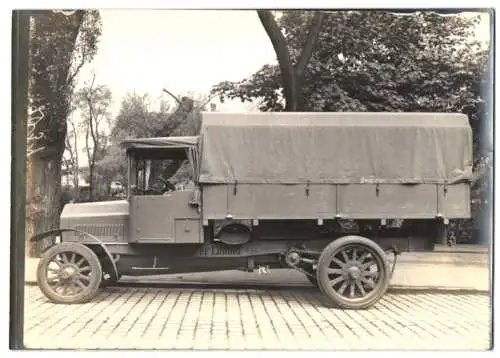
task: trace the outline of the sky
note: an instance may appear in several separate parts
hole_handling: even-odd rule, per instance
[[[208,93],[212,86],[224,80],[237,81],[259,70],[264,64],[276,62],[276,57],[271,44],[261,24],[255,11],[135,10],[101,10],[102,34],[99,45],[98,53],[93,62],[83,68],[80,78],[80,85],[88,80],[93,70],[96,74],[96,83],[108,85],[115,98],[113,112],[118,109],[120,100],[127,92],[148,93],[153,97],[169,97],[161,92],[164,87],[176,95],[189,92]],[[243,109],[237,102],[220,107],[220,110]]]

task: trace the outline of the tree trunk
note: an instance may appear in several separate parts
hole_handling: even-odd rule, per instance
[[[286,41],[271,11],[265,10],[258,10],[257,12],[260,20],[271,42],[277,57],[280,70],[286,105],[285,111],[295,111],[297,107],[295,100],[297,96],[296,92],[297,88],[295,84],[295,73],[288,49]]]
[[[78,202],[79,200],[80,195],[79,194],[80,190],[79,189],[79,172],[78,159],[76,159],[74,167],[73,171],[72,169],[73,175],[73,197],[75,202]]]
[[[292,112],[301,112],[305,110],[305,103],[303,99],[302,88],[302,77],[295,73],[294,74],[292,80],[289,86],[291,87],[290,92],[290,97],[286,100],[286,104],[285,111]]]
[[[59,218],[61,209],[60,205],[61,195],[61,166],[60,168],[61,155],[50,158],[35,155],[27,158],[27,215],[26,226],[28,237],[49,230],[59,228]],[[44,244],[43,242],[35,245],[27,241],[26,250],[26,254],[31,257],[38,257]]]
[[[91,201],[92,202],[94,198],[93,191],[94,193],[94,166],[95,165],[91,164],[89,166],[89,201]]]
[[[271,41],[277,57],[280,69],[286,105],[285,110],[290,112],[297,111],[305,111],[305,105],[302,93],[302,83],[306,67],[309,62],[318,40],[324,17],[324,13],[320,11],[316,11],[304,46],[296,64],[292,64],[286,40],[271,12],[267,10],[258,10],[258,16],[267,34]]]

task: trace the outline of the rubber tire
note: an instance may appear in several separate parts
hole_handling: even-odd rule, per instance
[[[387,256],[381,247],[371,240],[367,238],[359,236],[346,236],[333,241],[325,247],[319,258],[318,262],[317,275],[318,285],[321,291],[329,300],[334,306],[345,309],[366,309],[371,307],[381,299],[386,292],[390,283],[391,275]],[[364,298],[354,302],[347,300],[341,298],[329,284],[328,274],[326,270],[331,262],[332,255],[344,246],[354,244],[369,247],[378,255],[382,265],[379,269],[383,270],[384,277],[374,291]]]
[[[66,304],[80,304],[88,302],[96,296],[99,290],[102,279],[102,267],[97,255],[92,250],[86,246],[78,243],[65,242],[53,246],[43,253],[39,262],[37,269],[37,279],[39,287],[43,294],[50,300],[55,303]],[[91,268],[93,275],[88,287],[83,292],[78,295],[70,297],[66,297],[59,295],[50,288],[47,282],[46,277],[47,266],[53,258],[53,257],[63,252],[74,252],[84,257],[88,262]]]

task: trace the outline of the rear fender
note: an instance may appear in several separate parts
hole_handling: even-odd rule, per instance
[[[58,229],[54,230],[50,230],[33,236],[28,240],[31,242],[37,242],[47,237],[57,235],[61,235],[61,242],[62,240],[62,232],[72,232],[77,233],[91,239],[96,242],[96,244],[100,246],[103,250],[108,258],[112,266],[114,274],[117,279],[119,278],[117,267],[112,255],[104,243],[100,239],[93,235],[79,230],[73,229]],[[45,250],[49,248],[47,247]]]

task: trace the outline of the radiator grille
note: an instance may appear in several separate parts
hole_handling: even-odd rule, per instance
[[[97,237],[110,237],[123,238],[124,234],[125,228],[123,224],[85,224],[81,225],[76,225],[74,228],[77,230],[82,231],[88,233]],[[77,235],[79,234],[74,234]]]

